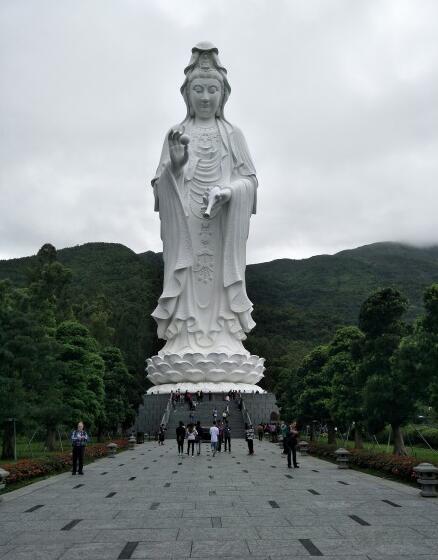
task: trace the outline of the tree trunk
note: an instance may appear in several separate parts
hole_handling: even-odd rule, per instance
[[[51,427],[47,429],[46,436],[46,440],[45,444],[48,450],[50,451],[54,451],[56,447],[56,430]]]
[[[360,428],[357,424],[355,424],[354,435],[354,439],[355,443],[354,448],[357,449],[363,449],[363,441],[362,432]]]
[[[328,444],[336,444],[336,432],[334,428],[334,424],[331,422],[329,422],[327,426],[328,430]]]
[[[396,455],[404,456],[408,455],[404,442],[403,433],[401,427],[397,425],[391,425],[393,432],[393,445],[394,443],[393,453]]]
[[[97,428],[97,440],[100,444],[101,443],[104,441],[104,434],[102,425],[99,424]]]
[[[1,460],[14,460],[14,431],[13,422],[6,420],[3,425],[3,438],[2,451]]]

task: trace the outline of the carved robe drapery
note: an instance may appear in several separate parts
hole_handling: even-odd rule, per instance
[[[251,213],[255,213],[257,181],[254,167],[242,132],[224,120],[216,118],[216,127],[207,129],[195,126],[192,118],[184,122],[185,133],[190,137],[189,160],[177,181],[171,170],[167,136],[164,142],[160,163],[152,183],[155,196],[155,209],[160,215],[163,246],[164,272],[163,290],[156,308],[152,314],[158,325],[158,336],[168,342],[160,353],[184,354],[188,352],[203,353],[215,351],[248,355],[241,342],[255,325],[251,316],[252,304],[247,295],[245,282],[246,248]],[[207,189],[215,185],[231,188],[231,200],[213,211],[210,220],[202,216],[203,196]]]

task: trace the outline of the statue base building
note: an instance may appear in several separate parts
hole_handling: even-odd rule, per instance
[[[230,354],[219,352],[211,352],[207,354],[197,353],[173,354],[164,352],[147,360],[148,380],[155,384],[147,393],[169,393],[177,390],[195,392],[199,390],[206,392],[226,392],[233,390],[244,392],[264,392],[255,384],[263,377],[264,367],[264,359],[248,353],[244,354]]]

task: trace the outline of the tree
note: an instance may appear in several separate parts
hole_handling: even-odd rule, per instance
[[[356,327],[345,327],[338,330],[330,346],[330,357],[325,367],[327,374],[332,380],[329,408],[333,417],[337,422],[347,426],[354,425],[355,448],[363,448],[363,421],[362,388],[359,378],[360,355],[358,350],[364,336],[362,332]]]
[[[412,415],[416,409],[419,401],[429,406],[438,407],[438,380],[437,376],[438,366],[438,284],[434,284],[424,291],[424,315],[417,320],[413,333],[402,340],[399,348],[394,357],[393,364],[399,375],[403,380],[404,391],[400,392],[399,398],[404,400],[400,402],[406,411]]]
[[[101,356],[104,362],[104,388],[105,392],[104,411],[99,427],[100,435],[104,428],[112,432],[117,432],[119,425],[133,424],[135,416],[135,412],[129,401],[129,390],[135,383],[134,377],[129,372],[124,361],[121,351],[115,347],[107,347],[101,352]]]
[[[59,359],[62,364],[62,374],[64,400],[69,406],[69,414],[67,420],[71,425],[75,425],[80,419],[90,426],[97,425],[104,416],[104,373],[105,367],[104,362],[99,354],[97,343],[91,336],[87,328],[76,321],[64,321],[57,327],[56,338],[59,343]]]
[[[392,288],[385,288],[374,293],[362,304],[359,316],[359,327],[365,335],[362,346],[362,360],[359,370],[359,380],[363,383],[364,409],[369,427],[375,432],[383,428],[386,423],[390,424],[393,430],[394,448],[394,453],[400,455],[407,455],[401,428],[407,418],[409,411],[406,407],[406,401],[401,399],[401,394],[406,395],[406,378],[399,367],[394,367],[392,358],[398,347],[403,336],[407,330],[402,318],[408,306],[407,300],[399,291]]]
[[[302,421],[310,422],[312,427],[311,438],[314,436],[313,429],[313,422],[316,420],[323,424],[328,424],[329,428],[329,439],[331,443],[334,438],[334,427],[328,407],[330,396],[330,381],[327,377],[327,373],[324,369],[329,353],[329,347],[321,345],[312,350],[304,359],[301,365],[297,370],[297,375],[301,380],[301,389],[295,397],[298,401],[299,415]]]

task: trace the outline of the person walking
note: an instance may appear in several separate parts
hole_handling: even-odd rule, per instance
[[[289,428],[289,432],[286,437],[286,447],[288,464],[288,468],[292,468],[292,461],[294,468],[299,468],[297,461],[296,453],[296,449],[297,445],[299,432],[297,428],[297,423],[293,421]]]
[[[287,454],[287,447],[286,442],[287,436],[289,432],[289,426],[283,421],[282,420],[280,427],[280,431],[282,438],[283,449],[282,454],[285,455]]]
[[[219,453],[222,452],[222,446],[224,439],[224,426],[222,421],[220,421],[218,425],[219,432],[218,439],[218,443],[217,450]]]
[[[263,441],[264,432],[264,428],[262,424],[260,422],[257,427],[257,431],[258,439],[259,441]]]
[[[248,450],[248,454],[253,456],[254,452],[254,436],[255,438],[254,430],[252,424],[249,424],[245,423],[245,438],[247,442]]]
[[[226,420],[223,432],[224,436],[224,449],[225,453],[226,451],[231,452],[231,428],[229,424],[228,420]]]
[[[176,429],[176,436],[178,448],[178,455],[182,455],[183,453],[184,442],[186,430],[184,425],[182,421],[181,422],[180,420],[179,425]]]
[[[203,432],[203,430],[199,420],[198,420],[196,424],[196,429],[195,427],[197,434],[196,439],[195,441],[197,449],[197,455],[200,455],[201,453],[201,447]]]
[[[216,424],[216,421],[213,421],[213,425],[210,428],[210,434],[211,448],[213,453],[213,457],[216,455],[218,439],[219,435],[219,430]]]
[[[84,425],[82,421],[80,421],[77,426],[77,429],[71,432],[72,454],[72,475],[76,475],[76,473],[83,476],[83,463],[85,451],[85,448],[89,440],[89,437],[87,433],[84,429]]]
[[[190,448],[192,452],[192,458],[194,455],[194,447],[197,435],[197,432],[193,424],[189,424],[187,430],[187,455],[190,455]]]
[[[164,445],[165,435],[166,428],[165,428],[164,424],[161,424],[159,429],[158,438],[159,445]]]

